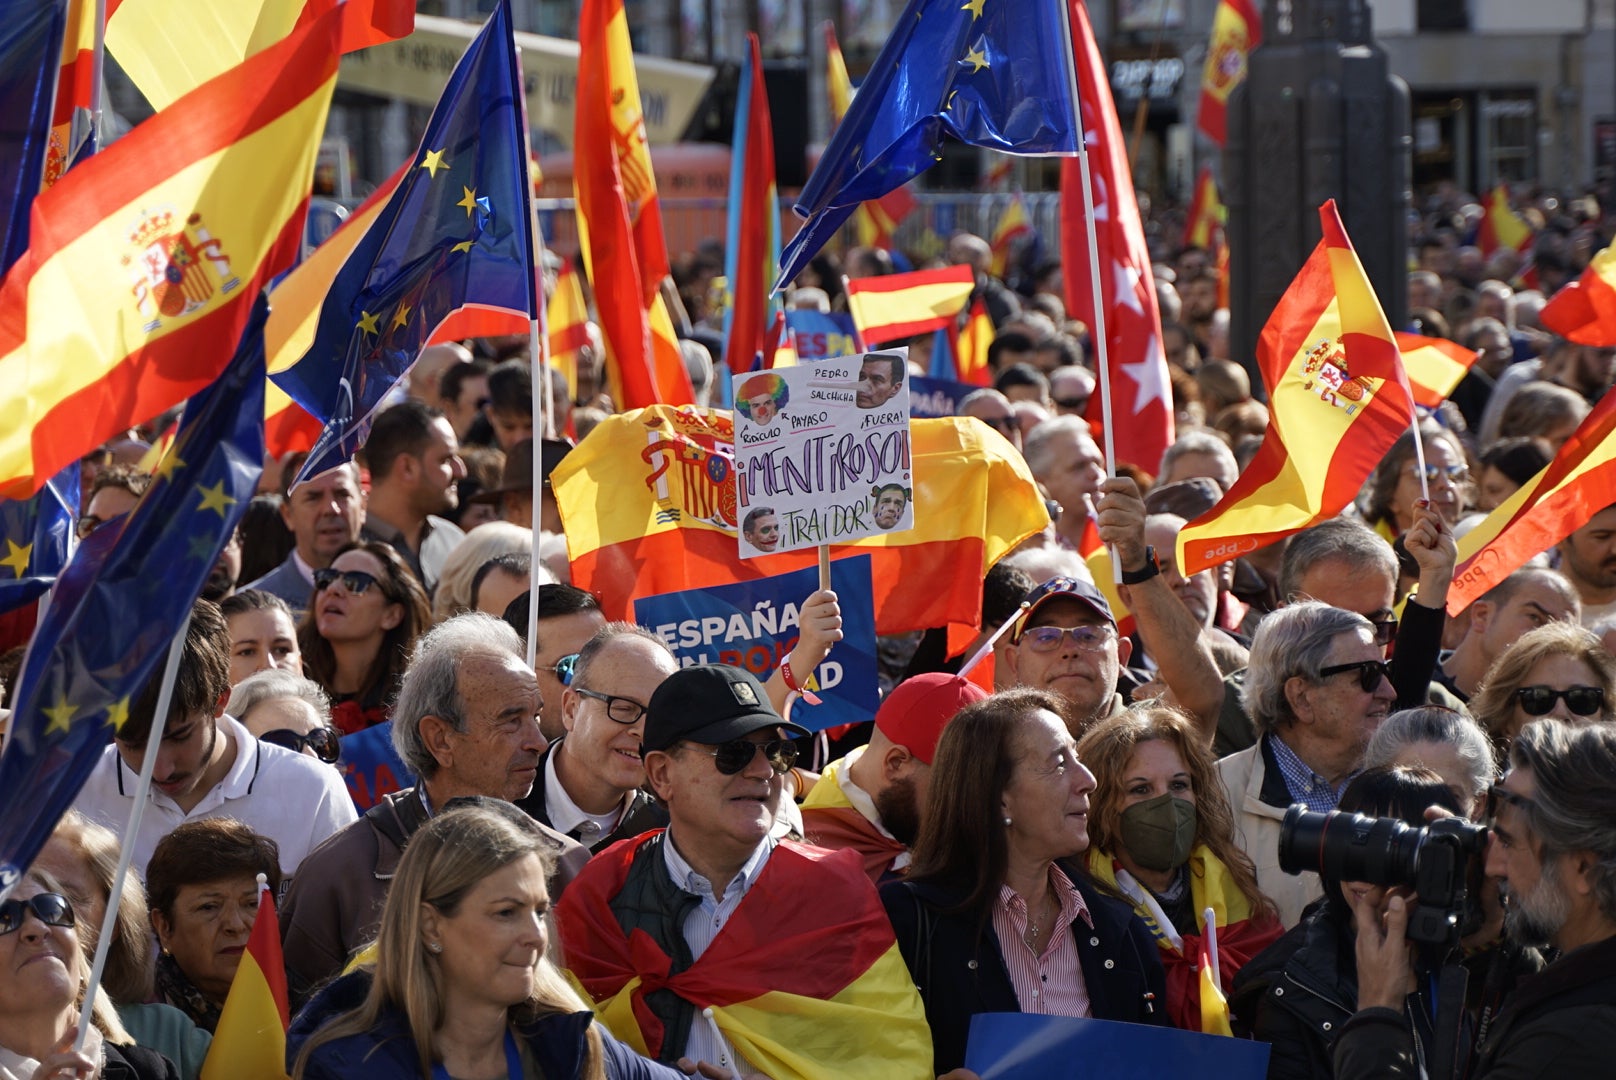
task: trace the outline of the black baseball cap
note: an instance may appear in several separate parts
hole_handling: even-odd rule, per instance
[[[712,745],[740,738],[765,728],[784,728],[791,738],[810,735],[806,729],[783,720],[773,708],[762,684],[748,670],[728,665],[707,664],[685,667],[667,677],[650,697],[640,752],[664,751],[683,740]]]

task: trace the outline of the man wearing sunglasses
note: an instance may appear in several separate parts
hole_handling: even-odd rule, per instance
[[[1022,450],[1023,440],[1020,425],[1007,398],[996,389],[983,388],[972,392],[962,399],[958,407],[958,416],[976,418],[992,428],[1011,443],[1018,452]]]
[[[1596,1077],[1609,1075],[1616,1052],[1616,789],[1616,728],[1606,724],[1576,725],[1550,719],[1530,723],[1511,744],[1509,773],[1490,793],[1492,835],[1486,853],[1486,874],[1502,883],[1505,939],[1518,946],[1552,946],[1559,956],[1540,972],[1522,977],[1506,995],[1486,1029],[1467,1075],[1477,1080],[1535,1077]],[[1406,991],[1413,981],[1405,935],[1409,916],[1404,900],[1393,899],[1382,923],[1371,908],[1357,909],[1358,1011],[1340,1031],[1334,1058],[1336,1080],[1401,1080],[1422,1075],[1405,1009]]]
[[[587,865],[556,908],[561,942],[571,970],[593,994],[617,1036],[646,1044],[650,1055],[668,1064],[686,1056],[738,1076],[780,1061],[787,1050],[797,1055],[801,1075],[856,1077],[921,1076],[931,1064],[931,1046],[922,1008],[906,972],[891,969],[893,935],[872,885],[854,851],[828,852],[770,838],[784,775],[797,759],[792,737],[808,734],[776,714],[761,683],[743,668],[697,664],[669,675],[650,698],[641,747],[649,783],[670,814],[670,828],[616,846]],[[876,1008],[885,1014],[876,1040],[855,1013]],[[816,1038],[807,1042],[795,1034],[813,1016]],[[641,980],[655,977],[658,988],[638,997]],[[807,956],[817,960],[811,978],[800,967]],[[837,1039],[838,1024],[846,1022],[848,1038]]]

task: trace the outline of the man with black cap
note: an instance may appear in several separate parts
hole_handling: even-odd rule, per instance
[[[877,883],[909,866],[910,848],[918,834],[929,783],[931,764],[942,730],[964,706],[987,697],[987,692],[957,674],[934,672],[911,677],[894,688],[880,704],[869,743],[826,767],[802,804],[804,835],[809,844],[830,849],[850,848],[858,852],[871,879]]]
[[[929,1076],[933,1049],[924,1014],[873,886],[852,851],[829,852],[770,838],[783,777],[797,758],[791,738],[809,733],[776,714],[762,685],[743,668],[696,664],[664,679],[649,700],[641,750],[649,785],[670,812],[669,828],[620,843],[595,857],[561,897],[556,920],[570,968],[617,1036],[645,1046],[651,1056],[670,1065],[682,1057],[708,1062],[728,1073],[884,1078]]]

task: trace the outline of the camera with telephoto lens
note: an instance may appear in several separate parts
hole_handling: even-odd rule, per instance
[[[1417,899],[1411,909],[1405,938],[1411,942],[1451,946],[1480,919],[1471,881],[1479,882],[1488,829],[1459,818],[1443,818],[1422,827],[1411,826],[1401,820],[1338,812],[1318,813],[1293,805],[1284,818],[1279,846],[1279,868],[1292,875],[1311,870],[1334,882],[1355,881],[1384,886],[1409,886]]]

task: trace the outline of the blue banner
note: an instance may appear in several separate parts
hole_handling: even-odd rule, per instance
[[[396,752],[391,741],[391,720],[342,737],[340,741],[341,755],[338,765],[357,811],[362,815],[386,795],[413,785],[415,781],[408,768]]]
[[[1074,1075],[1074,1062],[1082,1062],[1082,1075],[1100,1077],[1215,1077],[1219,1080],[1265,1080],[1270,1049],[1266,1043],[1169,1028],[1100,1020],[1017,1013],[981,1013],[971,1018],[965,1065],[985,1080],[1029,1080]]]
[[[982,387],[950,380],[918,376],[910,376],[911,416],[915,419],[948,417],[958,415],[958,406],[964,398]]]
[[[817,566],[786,574],[707,589],[689,590],[638,599],[634,601],[636,622],[661,636],[684,667],[699,663],[721,663],[744,667],[765,681],[796,643],[799,606],[819,587]],[[813,731],[871,719],[879,703],[870,555],[834,559],[831,565],[831,584],[841,607],[843,637],[805,685],[823,700],[817,707],[800,700],[792,706],[792,721]]]
[[[824,313],[816,311],[791,310],[786,313],[786,324],[796,348],[799,361],[804,362],[856,354],[862,351],[857,346],[857,338],[852,316],[847,313]]]

